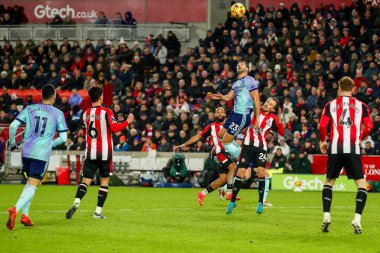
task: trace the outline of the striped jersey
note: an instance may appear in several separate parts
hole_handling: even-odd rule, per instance
[[[216,154],[220,153],[224,148],[223,147],[219,139],[218,140],[218,135],[220,131],[223,126],[223,123],[215,122],[212,123],[206,126],[200,134],[202,137],[206,137],[210,136],[213,144],[214,145]]]
[[[366,104],[353,97],[341,96],[327,103],[322,113],[319,131],[321,141],[325,141],[327,136],[328,126],[330,123],[330,144],[328,154],[360,154],[360,141],[367,137],[370,133],[373,127],[368,107]],[[360,130],[363,123],[364,125],[363,131]]]
[[[267,144],[266,137],[268,132],[272,130],[274,131],[278,131],[279,135],[284,135],[284,128],[283,124],[279,123],[277,118],[273,113],[269,113],[267,114],[262,111],[260,112],[259,123],[260,131],[255,130],[253,127],[249,126],[245,134],[244,141],[244,145],[248,145],[260,148],[266,151],[267,149]],[[254,126],[256,123],[256,117],[253,117],[251,123]]]
[[[96,106],[98,107],[93,107],[86,110],[82,117],[83,127],[86,128],[86,159],[93,160],[112,160],[113,145],[112,134],[113,133],[120,131],[124,129],[128,126],[128,122],[126,121],[119,123],[116,122],[113,112],[109,109],[101,106]]]

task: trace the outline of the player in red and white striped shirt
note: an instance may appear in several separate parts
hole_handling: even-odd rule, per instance
[[[225,121],[226,117],[225,111],[223,107],[218,107],[215,111],[216,122],[214,122],[205,127],[202,132],[194,136],[187,141],[181,145],[176,148],[179,149],[183,149],[186,147],[195,143],[203,137],[210,137],[216,154],[215,160],[217,161],[218,165],[219,178],[213,182],[203,190],[197,193],[199,203],[202,207],[204,198],[210,193],[215,190],[227,183],[227,192],[231,192],[233,179],[237,169],[236,164],[230,157],[224,149],[219,139],[218,140],[218,135]]]
[[[128,115],[127,120],[121,123],[117,123],[111,110],[102,106],[103,100],[103,88],[95,86],[88,91],[92,102],[92,107],[87,110],[83,115],[83,127],[86,128],[86,151],[83,169],[83,181],[78,187],[74,202],[72,206],[66,213],[66,218],[70,219],[78,208],[81,200],[85,196],[88,187],[91,183],[98,169],[101,180],[98,195],[98,203],[93,217],[102,219],[105,218],[102,214],[102,209],[108,193],[109,178],[113,171],[112,168],[112,154],[113,148],[112,133],[120,131],[126,128],[134,120],[134,116],[132,114]]]
[[[253,127],[256,123],[256,117],[252,118],[251,126],[246,131],[242,147],[242,150],[238,160],[238,171],[234,182],[232,198],[226,210],[227,214],[231,214],[236,205],[235,203],[236,197],[241,187],[244,174],[252,161],[255,169],[257,167],[257,171],[259,183],[258,189],[259,195],[259,201],[256,213],[261,214],[263,210],[263,200],[265,184],[265,172],[267,153],[267,147],[266,136],[269,131],[278,131],[279,135],[284,135],[284,127],[281,120],[281,110],[279,109],[277,118],[273,113],[279,104],[278,100],[275,98],[269,98],[261,108],[259,119],[259,125],[260,131],[258,131]]]
[[[360,152],[360,142],[368,136],[372,130],[373,126],[367,105],[357,99],[352,97],[352,89],[354,86],[354,81],[348,77],[343,77],[339,82],[339,89],[338,91],[339,97],[333,100],[326,105],[323,112],[319,128],[320,138],[320,148],[323,154],[328,153],[328,163],[325,184],[322,192],[324,216],[322,227],[322,232],[329,232],[329,226],[331,222],[330,210],[332,198],[332,188],[342,169],[344,167],[347,175],[349,179],[354,179],[358,188],[356,198],[356,206],[355,217],[351,224],[357,234],[361,233],[361,215],[365,205],[367,196],[366,185],[366,181],[363,174]],[[330,123],[330,145],[328,149],[326,140],[328,127]]]

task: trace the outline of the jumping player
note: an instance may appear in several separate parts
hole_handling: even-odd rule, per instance
[[[232,188],[233,178],[236,172],[237,168],[236,163],[226,153],[218,139],[218,134],[221,130],[221,129],[226,117],[225,111],[223,107],[218,107],[215,111],[216,122],[212,123],[205,127],[202,132],[194,136],[187,141],[181,145],[176,148],[181,149],[194,143],[195,143],[203,137],[211,136],[213,142],[214,148],[216,155],[216,160],[219,165],[218,169],[219,171],[219,178],[213,182],[203,190],[197,193],[198,201],[201,206],[203,206],[203,202],[205,197],[210,193],[215,190],[227,183],[227,192],[231,192]]]
[[[272,112],[274,112],[279,103],[276,98],[269,98],[262,107],[259,117],[258,123],[254,117],[252,120],[252,125],[259,123],[260,128],[263,131],[258,131],[257,129],[250,126],[245,135],[241,154],[238,161],[238,171],[234,181],[233,192],[231,201],[228,205],[226,212],[227,214],[231,214],[236,205],[236,197],[241,187],[242,181],[246,171],[252,161],[257,171],[259,183],[258,189],[259,195],[258,207],[255,213],[261,214],[263,211],[263,202],[265,183],[265,171],[267,155],[267,150],[266,135],[270,130],[277,131],[280,135],[284,135],[284,127],[281,120],[281,110],[279,109],[277,118]]]
[[[86,128],[86,151],[83,172],[83,181],[78,187],[72,207],[66,212],[66,218],[70,220],[77,210],[83,197],[85,196],[88,187],[91,183],[98,169],[99,170],[100,180],[100,187],[98,193],[98,200],[95,212],[92,218],[99,219],[107,218],[102,213],[103,206],[107,197],[108,193],[109,178],[113,171],[112,166],[112,161],[113,143],[111,134],[125,129],[130,123],[134,121],[134,116],[131,114],[128,115],[127,120],[121,123],[117,123],[111,110],[102,106],[103,100],[103,88],[94,85],[88,92],[92,103],[92,108],[89,108],[83,115],[83,127]]]
[[[63,112],[52,106],[56,98],[56,92],[54,86],[48,84],[42,87],[42,102],[39,104],[35,104],[25,107],[10,125],[10,136],[8,149],[12,151],[17,149],[17,145],[15,139],[17,129],[22,123],[26,125],[23,141],[22,152],[22,171],[28,180],[21,195],[15,206],[8,209],[8,215],[7,228],[11,231],[14,227],[17,214],[21,209],[23,213],[20,222],[26,226],[33,226],[33,222],[29,219],[29,211],[30,205],[41,182],[47,170],[51,154],[51,149],[67,141],[67,128]],[[53,141],[56,132],[60,135]]]
[[[237,159],[240,153],[241,149],[234,139],[239,134],[241,130],[249,126],[251,122],[251,112],[253,108],[255,109],[256,122],[258,122],[260,113],[260,98],[258,90],[258,83],[255,79],[248,75],[249,68],[248,61],[240,60],[237,65],[238,80],[233,85],[231,90],[227,95],[217,94],[212,94],[211,98],[215,100],[223,100],[227,102],[234,98],[234,107],[233,111],[229,116],[219,133],[218,136],[221,140],[221,142],[226,151]],[[257,124],[255,126],[258,130],[260,125]]]
[[[357,186],[356,205],[356,209],[354,218],[351,223],[356,234],[362,233],[361,220],[361,216],[366,203],[367,196],[366,185],[366,181],[363,174],[359,143],[368,136],[372,130],[373,126],[367,105],[352,96],[352,90],[354,83],[352,79],[348,77],[343,77],[339,82],[338,98],[334,99],[326,105],[323,111],[319,128],[320,138],[320,149],[324,154],[328,154],[327,170],[325,183],[322,191],[323,209],[324,214],[323,217],[322,232],[329,232],[329,228],[331,221],[330,209],[332,200],[332,191],[336,178],[338,178],[341,170],[344,166],[348,179],[354,179]],[[328,150],[326,139],[328,127],[330,123],[330,144]],[[361,132],[362,124],[364,127]]]

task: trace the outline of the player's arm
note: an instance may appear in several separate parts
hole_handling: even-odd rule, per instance
[[[370,116],[369,110],[367,105],[363,104],[363,112],[362,123],[364,126],[364,127],[361,134],[360,140],[362,140],[366,138],[371,132],[373,128],[373,123]],[[357,127],[359,127],[358,125]]]
[[[202,132],[195,135],[189,139],[189,140],[177,147],[177,150],[191,145],[195,143],[203,137],[208,136],[210,135],[211,131],[211,125],[208,125]]]
[[[327,131],[328,125],[331,119],[330,108],[330,104],[328,103],[325,107],[322,114],[319,126],[320,144],[320,149],[323,154],[326,154],[327,152],[327,141],[326,143]]]
[[[112,111],[108,111],[110,112],[107,112],[107,120],[111,130],[114,133],[124,130],[129,124],[133,122],[135,118],[134,118],[133,114],[129,114],[126,121],[125,121],[121,123],[117,123],[115,119]]]
[[[16,140],[15,140],[18,127],[22,125],[26,124],[28,111],[27,113],[26,109],[25,109],[20,112],[20,113],[10,125],[9,134],[9,142],[8,149],[12,151],[16,149],[17,149],[17,145]]]
[[[58,117],[57,132],[58,130],[59,136],[53,141],[52,146],[53,148],[62,144],[63,142],[64,144],[67,140],[67,132],[68,130],[65,119],[64,114],[61,112]]]
[[[278,113],[277,119],[276,117],[274,121],[274,126],[272,126],[272,128],[273,130],[278,132],[279,135],[283,136],[284,134],[285,128],[283,124],[281,115],[282,111],[281,113],[281,108],[279,108]]]
[[[258,89],[258,82],[256,81],[252,78],[253,79],[249,79],[249,91],[254,104],[254,107],[256,119],[256,126],[255,124],[256,129],[259,129],[260,115],[260,95]]]
[[[211,99],[216,100],[222,100],[227,102],[233,99],[234,97],[234,90],[230,90],[230,92],[226,95],[222,95],[222,94],[218,92],[217,94],[211,94],[210,97]]]

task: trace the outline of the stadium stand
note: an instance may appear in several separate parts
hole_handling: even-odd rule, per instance
[[[356,84],[354,95],[369,105],[374,123],[374,131],[362,144],[362,154],[380,154],[380,29],[380,11],[369,4],[356,4],[350,6],[321,6],[314,11],[308,6],[299,7],[296,2],[289,8],[276,9],[272,6],[265,8],[259,3],[241,20],[228,19],[208,32],[196,48],[183,48],[175,33],[171,31],[156,37],[148,34],[143,43],[138,42],[128,43],[121,38],[115,46],[111,41],[87,39],[83,42],[64,40],[17,41],[13,42],[4,40],[0,47],[0,124],[9,124],[24,106],[40,101],[39,90],[44,83],[53,84],[59,90],[56,106],[65,112],[70,130],[68,144],[60,146],[61,150],[81,150],[83,146],[83,133],[80,127],[80,115],[90,105],[85,91],[96,82],[105,86],[106,97],[105,104],[111,108],[119,121],[125,120],[127,113],[135,113],[137,120],[126,129],[114,135],[114,146],[119,146],[119,140],[126,141],[127,151],[137,151],[153,149],[167,151],[194,135],[213,120],[213,111],[218,106],[223,106],[229,111],[232,104],[211,100],[209,95],[216,92],[227,93],[236,78],[235,68],[238,60],[245,59],[250,62],[250,75],[260,82],[261,102],[265,101],[269,96],[277,96],[280,100],[286,125],[285,141],[292,152],[319,153],[317,128],[323,106],[337,94],[337,81],[345,75],[353,78]],[[208,139],[191,148],[189,152],[205,152],[209,150]],[[273,146],[280,145],[278,135],[268,135],[268,140]],[[4,8],[0,8],[2,26],[6,25]],[[17,23],[21,14],[16,12],[11,15]]]

